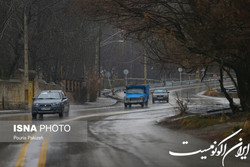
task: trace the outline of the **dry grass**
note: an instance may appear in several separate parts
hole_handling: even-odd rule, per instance
[[[241,138],[246,142],[250,142],[250,113],[244,112],[240,113],[234,114],[223,114],[203,117],[199,116],[194,116],[177,120],[178,121],[169,121],[166,123],[161,123],[161,125],[165,125],[169,127],[169,128],[180,129],[185,130],[186,132],[196,136],[210,141],[215,140],[219,141],[219,140],[223,139],[228,136],[240,129],[242,129],[242,132],[234,138],[230,140],[232,141],[230,142],[237,142],[239,138]]]
[[[220,94],[217,90],[212,88],[213,89],[207,89],[204,93],[204,95],[211,96],[219,96]]]
[[[207,89],[204,93],[204,95],[216,97],[224,97],[224,94],[220,92],[219,93],[216,89],[212,88]],[[229,95],[233,98],[238,98],[238,94],[236,93],[231,93],[230,91]]]
[[[238,130],[241,129],[242,129],[241,133],[231,140],[236,141],[238,141],[239,138],[242,138],[244,142],[246,142],[250,143],[250,121],[246,121],[244,122],[236,122],[239,123],[234,125],[236,126],[233,126],[227,130],[223,133],[223,137],[226,137]]]
[[[193,116],[195,117],[190,117],[179,120],[175,122],[175,123],[179,125],[180,128],[185,129],[198,129],[217,124],[222,123],[222,118],[218,117],[219,118],[209,118],[209,119],[205,117],[201,117]]]

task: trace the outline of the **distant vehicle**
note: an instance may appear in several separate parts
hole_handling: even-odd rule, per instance
[[[149,93],[149,85],[135,85],[131,86],[127,86],[125,91],[123,92],[126,93],[124,97],[124,103],[125,109],[128,105],[130,108],[132,104],[140,104],[142,108],[143,107],[148,105]]]
[[[69,111],[69,101],[67,97],[65,95],[63,91],[59,90],[45,90],[47,91],[42,91],[35,99],[33,96],[34,103],[33,101],[32,108],[32,118],[36,119],[38,113],[39,114],[41,115],[46,114],[59,114],[59,117],[62,117],[64,113],[68,113]]]
[[[230,87],[232,88],[226,88],[226,91],[230,93],[237,93],[237,89],[234,87]]]
[[[159,89],[155,89],[153,92],[152,97],[152,103],[155,103],[155,101],[166,101],[168,104],[169,100],[169,91],[168,93],[167,89],[163,88]]]

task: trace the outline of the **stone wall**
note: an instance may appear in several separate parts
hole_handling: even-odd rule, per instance
[[[22,108],[26,107],[24,105],[23,98],[24,100],[24,85],[22,81],[18,80],[13,80],[14,79],[10,80],[0,80],[0,109],[3,109],[4,106],[4,109],[13,109]]]
[[[25,108],[24,95],[24,82],[23,80],[11,79],[9,80],[0,80],[0,110],[7,109],[7,110],[12,109],[12,110],[17,109],[23,109]],[[37,97],[39,93],[43,90],[61,90],[65,91],[65,87],[63,83],[57,84],[53,83],[55,82],[48,83],[45,81],[41,79],[35,78],[33,82],[34,87],[33,92],[33,97]],[[73,100],[71,93],[66,93],[67,97],[68,95],[70,99],[72,102]]]

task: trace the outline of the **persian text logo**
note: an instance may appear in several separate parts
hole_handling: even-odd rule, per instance
[[[169,154],[173,156],[189,156],[193,155],[206,153],[209,152],[211,157],[214,156],[221,156],[222,158],[222,166],[224,167],[225,165],[225,159],[232,151],[237,150],[237,152],[235,155],[236,158],[240,158],[242,160],[246,160],[249,152],[250,147],[250,143],[246,145],[243,145],[243,143],[242,138],[239,138],[239,143],[230,148],[228,148],[228,144],[225,142],[227,141],[242,131],[242,129],[239,129],[239,130],[224,139],[219,143],[218,144],[215,140],[213,143],[209,148],[204,149],[200,149],[196,151],[191,152],[181,153],[169,151]],[[201,159],[204,160],[205,160],[209,157],[202,155],[201,154]],[[188,141],[183,141],[182,143],[183,145],[188,144]]]

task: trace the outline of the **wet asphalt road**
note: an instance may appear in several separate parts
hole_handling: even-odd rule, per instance
[[[195,95],[207,88],[204,86],[198,86],[194,87],[181,89],[175,87],[171,92],[170,99],[170,103],[166,103],[162,102],[153,104],[150,102],[148,107],[142,109],[139,105],[125,109],[122,103],[113,106],[83,109],[79,106],[72,106],[69,116],[60,119],[57,115],[45,115],[43,120],[35,120],[40,122],[47,121],[57,122],[70,119],[87,121],[87,128],[88,134],[87,142],[50,142],[46,143],[40,142],[30,142],[26,147],[25,156],[22,152],[24,147],[24,143],[0,143],[0,166],[15,166],[15,165],[31,167],[36,166],[46,166],[50,167],[55,166],[65,167],[74,166],[99,167],[168,167],[199,167],[222,166],[222,157],[212,157],[208,154],[199,154],[191,156],[177,157],[170,155],[168,151],[179,152],[191,152],[196,150],[209,148],[212,143],[207,142],[186,134],[182,132],[169,129],[156,125],[156,121],[176,114],[174,109],[175,103],[174,97],[176,91],[180,95],[185,97],[188,95],[194,108],[207,106],[220,105],[223,101],[216,99],[208,99],[204,97]],[[226,157],[225,162],[225,167],[246,167],[250,166],[250,160],[243,161],[238,158],[235,158],[233,152]],[[7,117],[0,117],[0,120],[26,120],[32,121],[29,114],[11,115]],[[206,155],[207,159],[202,160],[201,157]],[[188,144],[183,144],[183,141],[188,141]]]

